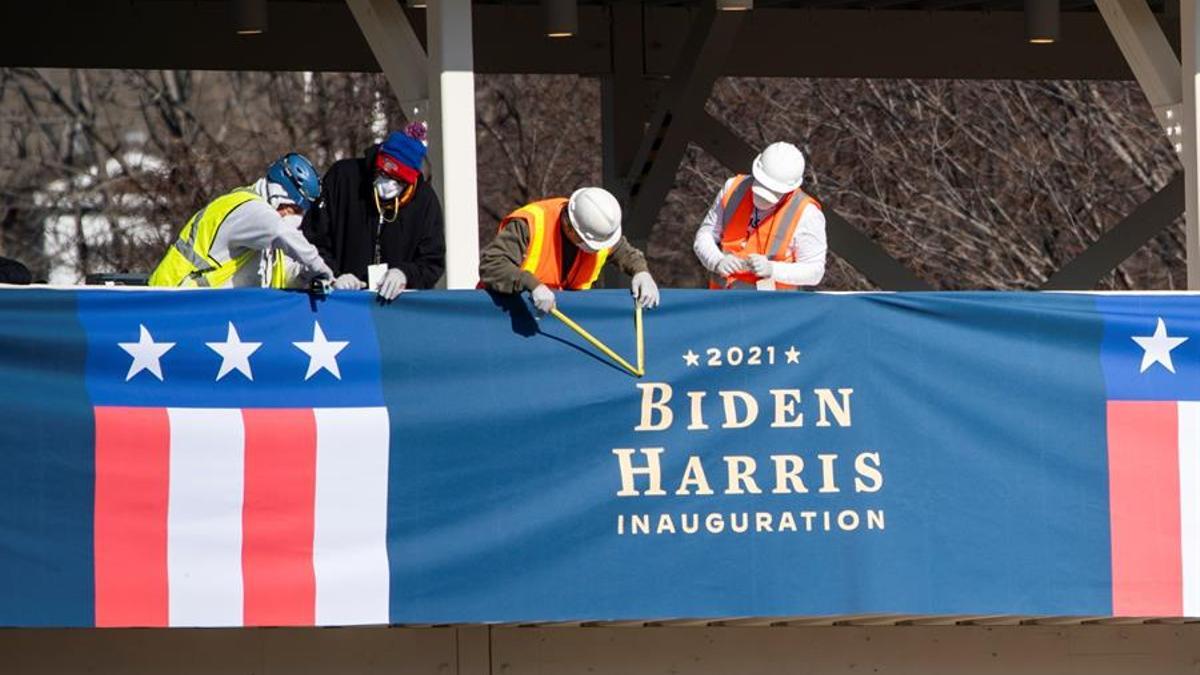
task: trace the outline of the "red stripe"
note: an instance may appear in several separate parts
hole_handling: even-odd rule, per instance
[[[316,442],[316,424],[312,410],[246,409],[243,413],[245,429],[245,478],[243,516],[244,623],[248,626],[314,625],[315,617],[315,575],[312,562],[314,522]]]
[[[166,626],[168,622],[167,527],[170,434],[167,410],[159,408],[96,407],[95,411],[96,459],[94,534],[95,610],[96,626]]]
[[[1112,550],[1113,614],[1119,616],[1182,616],[1182,587],[1178,445],[1178,415],[1176,402],[1135,402],[1109,401],[1108,406],[1108,443]]]

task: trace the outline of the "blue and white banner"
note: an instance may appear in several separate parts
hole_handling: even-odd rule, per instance
[[[1019,293],[827,294],[667,291],[661,308],[645,314],[645,376],[633,377],[554,318],[537,319],[520,299],[472,291],[410,293],[385,306],[366,293],[338,292],[325,299],[261,290],[194,292],[0,290],[0,626],[116,626],[335,625],[828,615],[857,613],[1198,616],[1200,606],[1200,298],[1187,295],[1048,295]],[[632,304],[626,292],[560,293],[560,309],[631,361],[636,353]]]

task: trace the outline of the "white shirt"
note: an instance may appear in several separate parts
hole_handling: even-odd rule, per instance
[[[317,249],[302,234],[294,221],[286,220],[264,200],[251,200],[235,208],[222,223],[210,248],[210,256],[219,261],[229,260],[249,250],[261,251],[267,256],[273,248],[281,248],[287,257],[297,262],[306,273],[329,272]],[[233,287],[252,287],[269,285],[271,267],[263,261],[258,265],[245,265],[236,272],[230,283]],[[265,198],[266,186],[265,179],[260,179],[252,188]]]
[[[795,262],[772,261],[771,279],[780,283],[797,286],[814,286],[820,282],[824,274],[827,249],[824,215],[819,207],[811,203],[805,206],[790,243],[789,250]],[[718,194],[696,233],[693,248],[698,259],[709,272],[713,272],[725,254],[721,249],[720,243],[725,224],[721,198],[730,188],[735,178],[730,178]],[[765,211],[755,209],[756,221],[760,222],[771,214],[771,210]]]

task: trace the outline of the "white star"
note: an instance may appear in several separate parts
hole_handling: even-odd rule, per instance
[[[215,379],[219,381],[230,372],[236,370],[244,375],[249,380],[254,381],[248,358],[263,344],[260,342],[242,342],[233,324],[229,321],[228,326],[227,338],[226,342],[207,342],[206,345],[222,357],[222,362],[218,373]]]
[[[1169,337],[1166,332],[1166,328],[1163,320],[1160,316],[1157,320],[1156,330],[1152,336],[1134,336],[1130,338],[1137,343],[1144,351],[1139,372],[1143,373],[1149,368],[1156,363],[1163,365],[1170,373],[1175,373],[1170,351],[1189,339],[1185,337]]]
[[[682,357],[688,367],[699,366],[699,355],[693,351],[689,349]]]
[[[788,350],[784,352],[787,359],[787,364],[798,364],[801,352],[792,345]]]
[[[175,346],[175,343],[162,342],[156,343],[144,325],[140,325],[139,341],[135,343],[117,343],[121,348],[133,357],[126,379],[127,382],[143,370],[147,370],[161,381],[163,380],[160,359],[165,353]]]
[[[311,342],[292,342],[296,347],[307,354],[311,358],[305,377],[306,381],[322,369],[329,371],[336,379],[341,379],[340,372],[336,357],[349,343],[348,341],[328,341],[318,322],[314,322],[313,338]]]

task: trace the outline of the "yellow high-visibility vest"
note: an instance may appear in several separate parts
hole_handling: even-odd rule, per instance
[[[211,256],[211,248],[221,225],[234,209],[254,199],[263,199],[250,187],[242,187],[215,199],[191,217],[150,277],[148,285],[166,287],[219,287],[227,285],[238,271],[248,264],[257,264],[261,255],[260,251],[248,250],[226,261],[219,261]],[[273,288],[284,288],[283,251],[275,250],[269,286]]]

